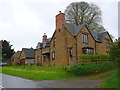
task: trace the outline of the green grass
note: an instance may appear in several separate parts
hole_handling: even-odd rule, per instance
[[[0,73],[2,73],[2,67],[0,67]]]
[[[104,77],[108,77],[114,74],[116,71],[112,71],[112,72],[101,75],[98,75],[94,77],[90,77],[87,79],[99,79]]]
[[[21,66],[6,66],[2,68],[2,73],[10,75],[17,76],[29,79],[38,80],[47,80],[62,79],[77,78],[76,76],[69,74],[64,71],[64,67],[62,66],[54,66],[48,67],[34,66],[27,66],[24,68]]]
[[[20,77],[29,79],[38,80],[49,80],[60,79],[64,79],[77,78],[84,75],[98,73],[112,69],[113,69],[117,68],[113,65],[115,64],[109,63],[105,64],[101,63],[103,64],[91,64],[83,65],[81,69],[81,66],[76,68],[77,67],[73,68],[70,68],[75,66],[50,66],[46,67],[42,66],[23,66],[25,67],[21,66],[3,66],[2,69],[2,73],[6,74]],[[76,73],[79,72],[79,75],[73,74]],[[73,73],[69,72],[69,70],[72,70]]]
[[[120,70],[115,72],[110,76],[112,77],[110,77],[104,81],[101,85],[102,88],[120,88],[120,80],[119,82],[120,74]]]

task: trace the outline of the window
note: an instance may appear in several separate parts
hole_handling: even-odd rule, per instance
[[[106,39],[106,48],[110,48],[110,40],[108,39]]]
[[[44,63],[45,62],[45,58],[46,58],[44,54],[43,59]]]
[[[52,55],[52,60],[55,60],[55,52],[53,50]]]
[[[109,53],[110,52],[106,51],[106,54],[109,55]]]
[[[60,29],[57,30],[60,32]]]
[[[56,38],[54,38],[53,41],[53,47],[57,46],[56,45]]]
[[[94,49],[83,48],[83,50],[82,48],[83,54],[94,54]]]
[[[86,34],[82,33],[82,42],[84,43],[88,43],[88,34]]]
[[[70,57],[72,57],[72,49],[71,47],[69,51],[70,53]]]
[[[106,43],[106,47],[109,48],[110,48],[110,43]]]

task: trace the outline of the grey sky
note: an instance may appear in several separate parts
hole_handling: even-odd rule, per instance
[[[118,37],[120,37],[120,2],[119,0],[118,7]]]
[[[17,50],[21,50],[24,47],[28,48],[32,47],[35,48],[36,44],[41,41],[42,41],[42,37],[45,32],[49,38],[50,37],[51,37],[55,29],[55,17],[61,10],[63,13],[66,8],[70,3],[79,1],[81,0],[42,0],[44,1],[36,0],[0,0],[0,39],[5,39],[11,42],[12,45],[13,43],[13,47],[17,52]],[[95,4],[101,9],[102,13],[103,25],[106,29],[111,34],[116,38],[118,37],[118,4],[117,0],[112,0],[106,1],[100,0],[84,0],[90,2],[91,2]]]

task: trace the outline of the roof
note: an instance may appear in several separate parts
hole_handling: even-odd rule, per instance
[[[100,32],[96,32],[91,30],[90,31],[96,41],[101,42],[102,42],[104,38],[107,33],[107,31],[99,33]]]
[[[34,49],[32,48],[24,48],[22,49],[26,58],[31,58],[31,59],[35,58]]]
[[[50,44],[51,37],[50,39],[49,37],[46,41],[46,46],[49,46]]]
[[[102,43],[102,41],[107,33],[108,32],[103,32],[98,34],[98,38]]]
[[[64,24],[64,25],[67,30],[74,36],[78,36],[77,35],[81,30],[83,27],[84,26],[86,25],[84,24],[82,24],[78,26],[73,24],[67,23]]]
[[[45,47],[49,47],[50,45],[51,38],[49,38],[47,39],[41,43],[39,41],[36,47],[37,49],[41,49]]]
[[[94,48],[87,46],[83,46],[82,49],[87,49],[85,48],[90,49],[94,49]]]
[[[84,24],[82,24],[78,26],[73,24],[68,23],[64,23],[66,24],[63,24],[66,29],[70,32],[72,36],[77,36],[80,31],[81,31],[84,26],[88,26]],[[87,27],[94,39],[94,40],[98,42],[102,42],[102,41],[107,33],[107,31],[99,33],[100,32],[96,32],[92,30],[89,30],[89,28]]]
[[[12,57],[15,58],[19,58],[21,51],[18,51],[14,53]]]
[[[37,48],[41,48],[39,49],[43,48],[43,43],[38,42],[36,49]]]
[[[50,49],[46,50],[46,51],[42,53],[42,55],[49,54],[50,53]]]

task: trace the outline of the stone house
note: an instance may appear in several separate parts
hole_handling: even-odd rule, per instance
[[[21,66],[23,64],[34,64],[35,60],[34,62],[35,57],[35,53],[33,48],[22,48],[22,50],[19,57],[20,62]]]
[[[22,51],[19,51],[15,52],[11,58],[12,64],[12,65],[16,65],[20,63],[19,57],[21,52]]]
[[[41,44],[40,41],[37,45],[35,52],[35,63],[36,65],[47,66],[51,66],[55,65],[57,66],[68,65],[70,64],[69,59],[70,57],[79,56],[83,54],[109,54],[109,49],[110,45],[112,42],[112,40],[108,32],[103,32],[99,33],[91,30],[89,30],[88,26],[84,24],[77,26],[73,24],[67,23],[65,21],[65,14],[61,12],[57,15],[56,16],[56,28],[52,36],[52,37],[47,39],[47,35],[45,33],[43,36],[43,40]],[[76,57],[75,60],[77,59]]]
[[[47,38],[47,36],[44,32],[42,43],[39,42],[36,47],[35,54],[35,64],[37,65],[46,66],[50,66],[50,42],[51,38]]]

